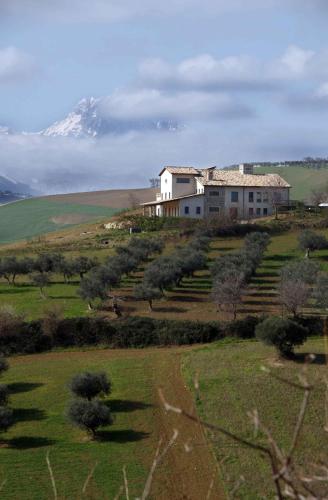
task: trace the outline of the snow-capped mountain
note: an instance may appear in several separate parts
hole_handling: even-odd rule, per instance
[[[26,184],[17,181],[4,175],[5,174],[0,174],[0,192],[9,192],[15,194],[24,195],[28,195],[33,193],[33,191],[31,187]]]
[[[180,128],[179,124],[173,121],[165,120],[149,121],[151,120],[122,122],[117,120],[110,119],[102,114],[102,104],[105,98],[92,98],[83,98],[77,105],[74,110],[67,115],[63,120],[55,122],[53,125],[40,132],[41,135],[53,137],[61,136],[66,137],[84,138],[89,137],[101,137],[108,134],[119,134],[135,130],[139,131],[143,130],[176,131]]]

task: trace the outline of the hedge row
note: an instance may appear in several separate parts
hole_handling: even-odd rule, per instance
[[[141,348],[150,346],[189,345],[200,343],[208,343],[228,337],[234,337],[246,339],[255,337],[255,327],[263,318],[249,316],[243,319],[227,322],[198,322],[188,321],[158,320],[150,318],[132,317],[125,319],[111,321],[99,318],[76,318],[60,320],[49,329],[45,327],[43,321],[22,322],[11,327],[7,324],[5,328],[0,329],[0,352],[6,355],[43,352],[58,348],[93,346],[99,345],[111,348]],[[309,329],[310,335],[320,335],[323,329],[322,320],[315,318],[304,318],[299,321]]]

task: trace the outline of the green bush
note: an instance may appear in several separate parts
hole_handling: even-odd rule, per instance
[[[281,356],[289,358],[292,357],[294,353],[294,347],[301,345],[305,342],[308,334],[308,330],[297,322],[288,319],[277,317],[269,317],[257,325],[255,331],[256,337],[264,343],[275,347]]]

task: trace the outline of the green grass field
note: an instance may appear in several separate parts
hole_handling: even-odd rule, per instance
[[[0,206],[0,244],[8,243],[31,238],[47,233],[57,231],[63,228],[91,221],[96,221],[103,217],[109,218],[119,210],[100,206],[77,204],[71,204],[45,199],[30,199],[3,206]]]
[[[286,167],[260,167],[255,169],[255,173],[277,173],[283,177],[292,187],[291,192],[291,199],[296,200],[302,200],[309,199],[313,190],[321,189],[328,184],[328,168],[319,170],[298,166],[290,166]]]
[[[257,409],[261,419],[269,428],[280,445],[285,449],[291,444],[293,429],[295,425],[303,395],[302,392],[282,384],[260,369],[263,364],[281,376],[296,381],[303,364],[290,361],[277,362],[276,356],[272,348],[267,347],[255,341],[242,341],[240,342],[220,343],[186,355],[184,363],[184,372],[191,389],[196,373],[200,384],[200,397],[196,399],[199,415],[208,422],[219,425],[240,436],[252,440],[254,439],[254,431],[246,412]],[[243,475],[244,479],[232,498],[251,499],[275,498],[268,466],[263,458],[255,451],[247,449],[216,432],[208,436],[220,466],[221,475],[227,492],[231,492]],[[318,354],[316,363],[309,367],[309,380],[316,385],[311,397],[296,457],[299,464],[318,462],[321,457],[325,463],[327,459],[327,435],[323,428],[325,424],[325,392],[323,380],[327,373],[325,361],[323,339],[313,340],[307,342],[298,352]],[[257,442],[265,442],[260,437]]]
[[[45,457],[48,449],[57,485],[59,498],[81,498],[82,487],[92,467],[98,462],[94,477],[87,492],[86,498],[112,498],[117,494],[122,483],[122,467],[126,465],[131,494],[135,496],[140,495],[155,446],[151,434],[154,430],[152,356],[137,355],[114,355],[109,351],[96,351],[46,354],[41,356],[16,357],[10,360],[11,368],[1,381],[8,384],[12,393],[11,400],[16,423],[6,435],[4,443],[0,450],[0,484],[6,479],[1,495],[2,499],[20,498],[37,500],[52,497],[51,485]],[[68,381],[74,374],[85,370],[105,370],[113,381],[113,391],[108,400],[115,417],[115,424],[101,431],[102,441],[91,442],[84,432],[72,427],[64,415],[70,396],[67,386]]]

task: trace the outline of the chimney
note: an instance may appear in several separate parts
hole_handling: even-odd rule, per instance
[[[206,169],[205,168],[204,175],[206,181],[210,181],[213,180],[213,176],[214,170],[217,168],[215,167],[211,167]]]
[[[245,163],[246,164],[240,164],[239,167],[239,173],[241,173],[243,175],[252,175],[253,173],[253,166],[254,165]]]

